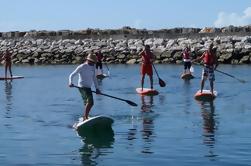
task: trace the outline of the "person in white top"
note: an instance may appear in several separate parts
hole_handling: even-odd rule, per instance
[[[92,92],[91,87],[94,81],[94,84],[96,89],[96,93],[99,94],[101,93],[99,89],[95,72],[95,65],[97,61],[96,56],[93,54],[89,54],[87,57],[87,61],[77,67],[70,75],[69,78],[69,87],[74,87],[73,80],[74,76],[79,75],[78,84],[79,90],[84,101],[85,107],[83,118],[83,120],[84,120],[88,119],[89,113],[90,112],[92,107],[94,104]]]

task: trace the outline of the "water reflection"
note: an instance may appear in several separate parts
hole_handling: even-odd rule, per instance
[[[142,133],[142,138],[144,141],[144,143],[142,153],[153,153],[152,148],[151,150],[152,143],[154,140],[155,135],[154,134],[154,119],[153,115],[154,111],[152,110],[153,104],[153,96],[141,96],[141,100],[142,104],[141,108],[142,118],[142,128],[141,135]]]
[[[182,91],[184,99],[184,105],[185,103],[184,107],[184,111],[187,113],[189,113],[190,108],[192,103],[191,96],[192,92],[191,91],[191,87],[190,83],[191,84],[190,80],[184,80],[183,89]]]
[[[215,159],[216,156],[218,156],[214,154],[215,138],[215,132],[218,128],[218,124],[216,120],[215,121],[216,116],[215,111],[215,107],[213,101],[211,102],[199,102],[199,103],[201,107],[201,113],[203,120],[203,143],[208,147],[209,147],[208,155],[205,156],[208,157],[211,159]]]
[[[84,144],[79,150],[79,152],[81,156],[81,161],[83,165],[96,165],[98,164],[96,161],[99,156],[109,155],[108,149],[111,149],[114,142],[114,133],[111,127],[109,128],[103,128],[87,130],[79,132],[78,133],[82,138],[82,140]]]
[[[6,108],[5,106],[7,113],[8,115],[8,113],[12,108],[12,97],[13,99],[12,92],[12,81],[8,80],[10,81],[6,80],[5,83],[4,90],[6,98]]]

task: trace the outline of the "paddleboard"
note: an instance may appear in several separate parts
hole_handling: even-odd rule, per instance
[[[213,101],[217,96],[217,91],[214,91],[213,95],[210,90],[204,90],[203,89],[202,94],[200,90],[198,90],[195,95],[196,96],[194,96],[196,100],[205,101]]]
[[[96,79],[103,79],[109,76],[105,74],[99,74],[95,76],[98,78]]]
[[[81,120],[73,125],[73,129],[74,128],[78,131],[86,129],[99,128],[111,128],[112,123],[114,122],[112,118],[105,116],[99,115],[101,116],[96,116],[88,118],[89,119],[82,121],[84,120]]]
[[[17,79],[21,79],[25,77],[22,76],[14,76],[10,77],[0,77],[0,80],[8,80]]]
[[[181,76],[182,79],[187,80],[195,78],[194,77],[192,74],[188,73],[183,73]]]
[[[143,90],[142,92],[142,88],[136,88],[136,92],[139,94],[144,95],[150,95],[148,96],[158,95],[159,93],[157,90],[148,88],[143,88]]]

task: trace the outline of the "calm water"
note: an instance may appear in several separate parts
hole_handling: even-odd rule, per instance
[[[12,69],[16,75],[22,75],[26,78],[10,82],[0,81],[0,161],[1,165],[126,165],[189,165],[193,166],[200,165],[251,165],[251,95],[250,76],[251,66],[221,66],[218,68],[248,82],[243,84],[230,77],[217,73],[215,85],[219,95],[213,103],[199,103],[194,100],[193,95],[198,90],[201,72],[201,67],[195,66],[195,78],[189,82],[185,82],[178,77],[184,67],[176,65],[156,65],[160,76],[167,83],[167,87],[160,88],[155,74],[155,88],[159,90],[160,95],[152,97],[141,97],[135,93],[135,88],[139,87],[139,65],[109,65],[111,77],[103,80],[100,84],[102,92],[136,102],[139,107],[132,107],[125,102],[112,99],[107,97],[94,95],[95,99],[95,106],[91,112],[91,116],[103,114],[110,116],[114,119],[113,129],[114,137],[107,139],[103,137],[85,138],[80,137],[71,127],[82,114],[83,107],[81,97],[76,89],[68,88],[68,76],[76,66],[72,65],[60,66],[16,66]],[[146,84],[149,88],[149,81],[146,76]],[[3,75],[3,69],[0,74]]]

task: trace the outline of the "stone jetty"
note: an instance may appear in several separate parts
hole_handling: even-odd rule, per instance
[[[229,27],[217,28],[181,28],[154,30],[138,29],[127,27],[115,30],[111,30],[89,29],[78,31],[63,30],[59,31],[37,31],[33,30],[26,32],[0,32],[0,54],[4,52],[8,47],[12,52],[12,58],[13,64],[77,64],[82,63],[86,56],[92,51],[101,50],[104,55],[104,62],[118,64],[131,64],[140,63],[141,60],[138,54],[144,47],[144,45],[149,44],[156,57],[155,63],[167,63],[178,64],[182,63],[181,53],[185,46],[190,46],[194,58],[201,55],[208,47],[212,41],[217,49],[218,62],[225,64],[250,64],[251,60],[251,26],[238,27],[230,26]]]

